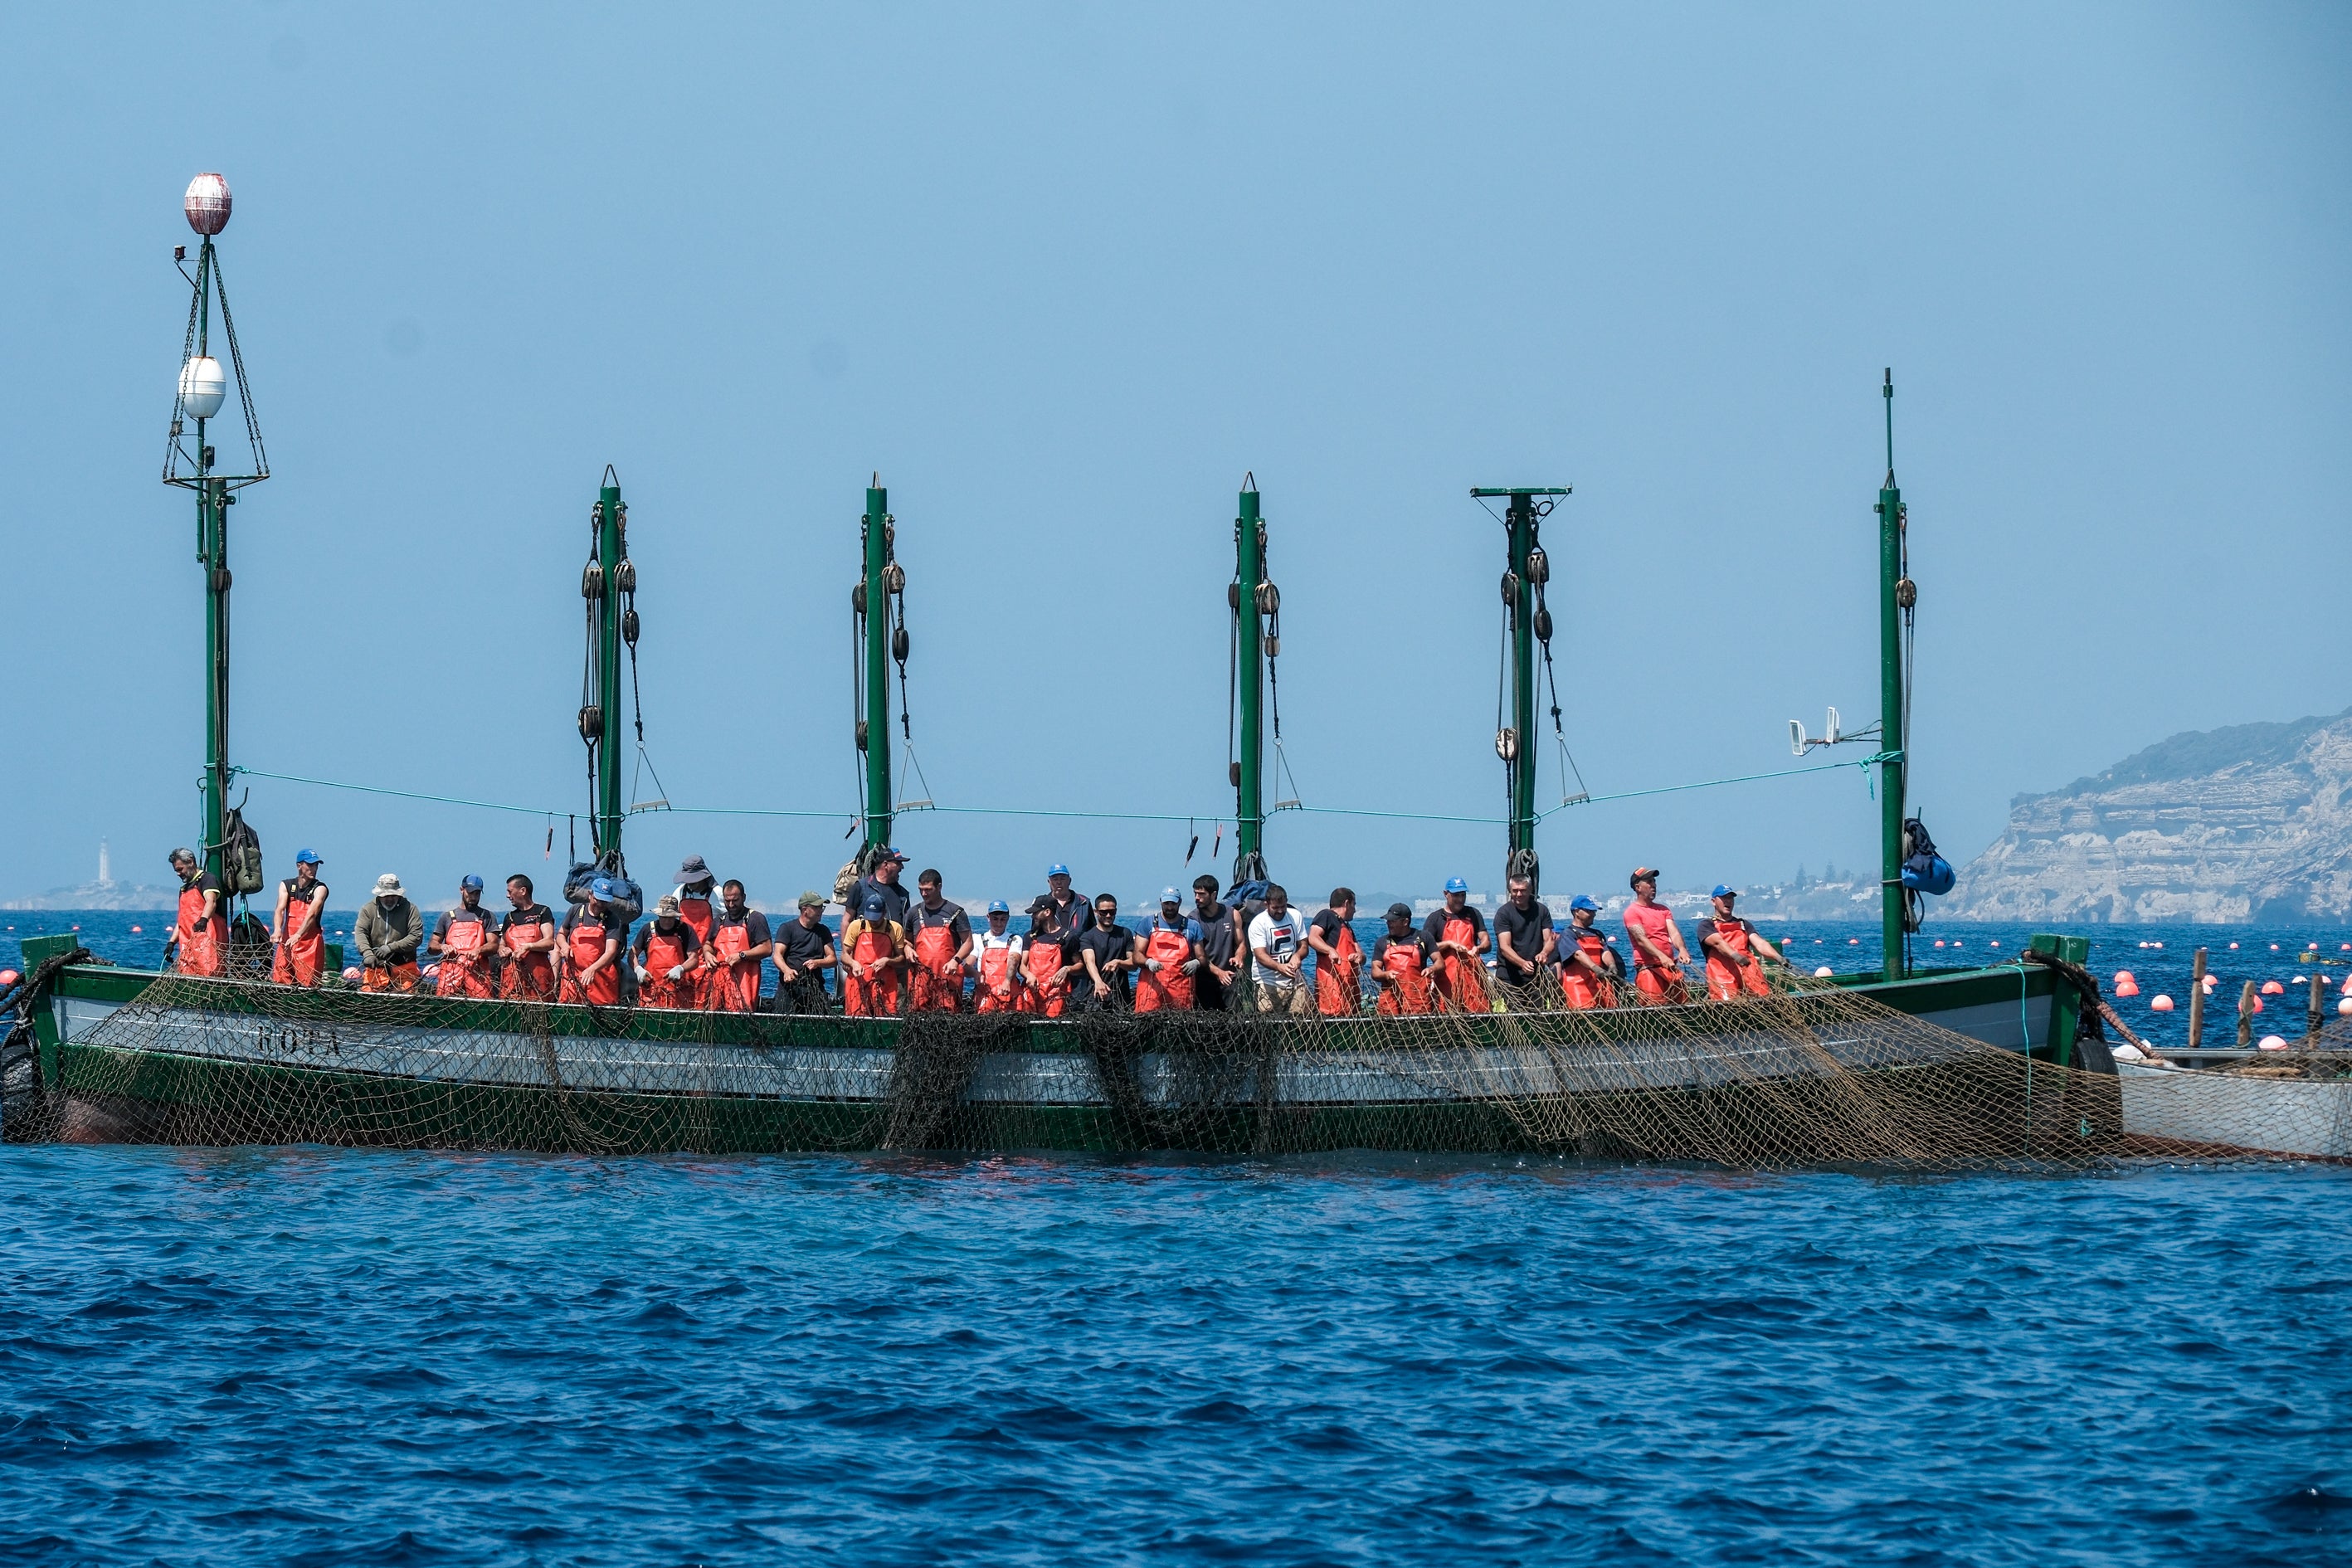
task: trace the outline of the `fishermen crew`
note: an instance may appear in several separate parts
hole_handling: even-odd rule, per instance
[[[1164,1010],[1192,1010],[1196,1004],[1196,982],[1202,966],[1202,954],[1206,934],[1199,921],[1184,910],[1178,888],[1163,888],[1158,912],[1143,938],[1139,967],[1135,977],[1134,1010],[1139,1013]]]
[[[499,994],[509,1000],[547,1001],[555,995],[554,956],[559,927],[551,910],[536,901],[531,878],[517,873],[507,879],[506,889],[510,908],[501,918],[499,931],[503,961],[499,976]]]
[[[824,896],[812,889],[800,894],[796,918],[780,926],[773,936],[772,953],[780,980],[772,1005],[776,1013],[809,1016],[823,1016],[830,1011],[825,987],[825,972],[835,966],[836,959],[832,932],[824,922]]]
[[[1668,909],[1657,901],[1657,870],[1644,867],[1633,871],[1629,881],[1635,897],[1622,917],[1635,957],[1635,984],[1643,996],[1675,1004],[1689,1001],[1683,969],[1690,961],[1683,937]]]
[[[1467,881],[1457,876],[1445,882],[1444,906],[1430,914],[1423,929],[1433,959],[1433,983],[1440,1005],[1474,1012],[1490,1011],[1483,955],[1490,950],[1491,940],[1480,910],[1467,905]]]
[[[889,916],[890,902],[881,891],[869,889],[865,893],[857,918],[845,923],[840,938],[843,1001],[845,1014],[861,1016],[895,1016],[902,1010],[902,972],[913,957],[900,923]]]
[[[1497,956],[1496,978],[1511,1005],[1530,1011],[1542,1005],[1540,981],[1553,963],[1557,942],[1549,908],[1535,898],[1532,879],[1517,876],[1507,879],[1507,898],[1493,918],[1494,950]]]
[[[193,851],[181,847],[171,852],[170,864],[181,881],[175,922],[168,945],[167,963],[176,954],[176,968],[182,974],[212,977],[221,974],[226,921],[223,911],[225,894],[220,879],[205,868]]]
[[[1070,983],[1084,968],[1078,957],[1076,936],[1063,930],[1050,895],[1040,895],[1028,909],[1031,926],[1025,936],[1022,969],[1024,984],[1016,1004],[1019,1011],[1051,1018],[1063,1016],[1068,1006]]]
[[[1192,883],[1194,894],[1193,918],[1202,930],[1202,966],[1195,977],[1195,1009],[1218,1012],[1226,1008],[1234,991],[1239,967],[1235,956],[1241,946],[1233,910],[1218,900],[1220,883],[1214,876],[1203,874]]]
[[[1349,1016],[1361,1012],[1363,954],[1349,925],[1356,914],[1356,896],[1350,889],[1341,887],[1333,889],[1328,907],[1313,918],[1305,935],[1307,945],[1315,953],[1315,994],[1319,1012],[1326,1017]]]
[[[1376,1008],[1382,1015],[1427,1015],[1433,1007],[1428,976],[1433,958],[1431,943],[1423,932],[1412,928],[1412,910],[1402,901],[1392,903],[1385,912],[1386,932],[1376,941],[1370,972],[1381,988]]]
[[[1094,898],[1095,922],[1078,938],[1078,952],[1087,977],[1079,997],[1081,1011],[1127,1010],[1131,1005],[1129,976],[1141,966],[1135,934],[1118,922],[1117,896],[1107,892]]]
[[[618,889],[612,878],[600,876],[591,881],[589,901],[571,906],[562,928],[562,971],[559,993],[564,1002],[597,1006],[617,1005],[621,995],[619,960],[627,926],[615,905]]]
[[[377,879],[372,899],[362,905],[354,922],[352,936],[362,961],[362,991],[414,991],[421,980],[415,954],[424,935],[421,918],[396,874],[386,872]]]
[[[687,1000],[682,1005],[705,1006],[709,984],[708,968],[712,957],[711,939],[715,922],[714,893],[717,880],[701,855],[686,856],[678,869],[675,892],[679,903],[678,915],[691,927],[698,941],[698,954],[687,984]]]
[[[774,949],[769,923],[764,913],[749,908],[745,884],[731,878],[720,887],[721,900],[703,957],[700,1005],[705,1011],[747,1013],[758,1011],[763,963]]]
[[[1279,884],[1267,885],[1265,905],[1250,922],[1247,939],[1252,955],[1256,1010],[1304,1017],[1314,1015],[1314,996],[1303,975],[1305,921],[1289,907],[1286,889]]]
[[[469,873],[461,879],[459,905],[440,914],[425,945],[425,952],[440,960],[435,990],[441,995],[488,998],[496,994],[491,971],[496,951],[490,914],[482,908],[483,878]]]
[[[322,860],[314,851],[305,847],[296,852],[296,876],[281,880],[272,921],[272,935],[276,949],[272,978],[280,984],[305,986],[317,984],[324,961],[323,910],[330,889],[318,878]]]
[[[695,1008],[700,988],[696,978],[703,944],[691,924],[681,917],[682,898],[670,893],[656,900],[655,918],[636,931],[630,948],[639,986],[638,1000],[642,1006],[667,1009]]]
[[[1048,891],[1040,897],[1052,904],[1057,929],[1066,935],[1073,937],[1092,926],[1090,905],[1085,898],[1073,890],[1070,873],[1066,865],[1056,863],[1049,867],[1047,877]]]
[[[1018,1010],[1024,946],[1023,938],[1009,931],[1009,905],[1003,900],[992,900],[987,907],[985,925],[973,932],[970,959],[975,976],[973,997],[975,1014],[1010,1013]]]
[[[920,1012],[955,1012],[961,1010],[965,966],[972,950],[974,935],[963,907],[943,899],[941,873],[928,868],[918,876],[919,897],[907,918],[913,949],[911,1010]]]
[[[1617,986],[1622,978],[1622,965],[1618,954],[1594,925],[1601,905],[1587,895],[1580,894],[1570,901],[1570,925],[1557,944],[1563,993],[1569,1007],[1580,1010],[1617,1006]]]
[[[1734,1000],[1744,992],[1750,996],[1768,996],[1772,994],[1758,955],[1785,963],[1784,956],[1733,910],[1738,892],[1720,883],[1712,891],[1713,918],[1699,924],[1701,949],[1705,952],[1708,998],[1717,1001]]]

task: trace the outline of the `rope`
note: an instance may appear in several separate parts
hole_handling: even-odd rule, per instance
[[[331,789],[551,818],[564,813],[540,806],[482,800],[289,774],[237,765],[229,773]],[[1207,813],[1157,813],[940,805],[929,808],[940,815],[1008,817],[1140,822],[1195,822]],[[1869,768],[1901,753],[1878,753],[1858,762],[1794,769],[1598,795],[1573,804],[1580,805],[1805,774],[1830,773],[1848,767]],[[1294,809],[1305,814],[1370,819],[1492,826],[1507,824],[1501,816],[1339,808],[1301,805]],[[724,807],[670,806],[668,810],[678,815],[836,821],[845,814],[838,811]],[[1539,818],[1568,808],[1563,805],[1538,815]]]

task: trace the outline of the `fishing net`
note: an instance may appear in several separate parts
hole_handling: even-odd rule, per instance
[[[611,1008],[376,994],[166,976],[120,1006],[66,999],[64,1037],[44,1082],[13,1096],[5,1126],[9,1141],[285,1143],[582,1152],[1175,1150],[1263,1155],[1347,1149],[1549,1153],[1758,1167],[1842,1165],[1934,1169],[2174,1155],[2352,1152],[2352,1081],[2336,1069],[2345,1041],[2326,1039],[2262,1075],[2117,1070],[2095,1037],[2069,1067],[1973,1039],[1830,983],[1783,974],[1769,995],[1664,1005],[1629,994],[1618,1007],[1573,1011],[1553,992],[1517,997],[1507,1009],[1307,1018],[1259,1012],[1097,1012],[1064,1018],[938,1012],[880,1019]]]

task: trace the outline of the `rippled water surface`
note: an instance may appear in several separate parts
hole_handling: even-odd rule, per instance
[[[342,1152],[7,1148],[0,1164],[0,1560],[43,1563],[1485,1562],[2322,1563],[2352,1553],[2351,1173],[2325,1170],[2146,1170],[2094,1177],[1917,1180],[1527,1164],[1352,1161],[1279,1164],[822,1159],[599,1161]]]

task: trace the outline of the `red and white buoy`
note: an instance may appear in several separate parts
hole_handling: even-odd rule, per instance
[[[2284,994],[2285,987],[2282,983],[2276,980],[2263,982],[2260,988],[2261,995],[2275,995]]]
[[[2175,1004],[2168,994],[2159,994],[2152,999],[2149,1005],[2151,1012],[2167,1013],[2174,1011]]]

